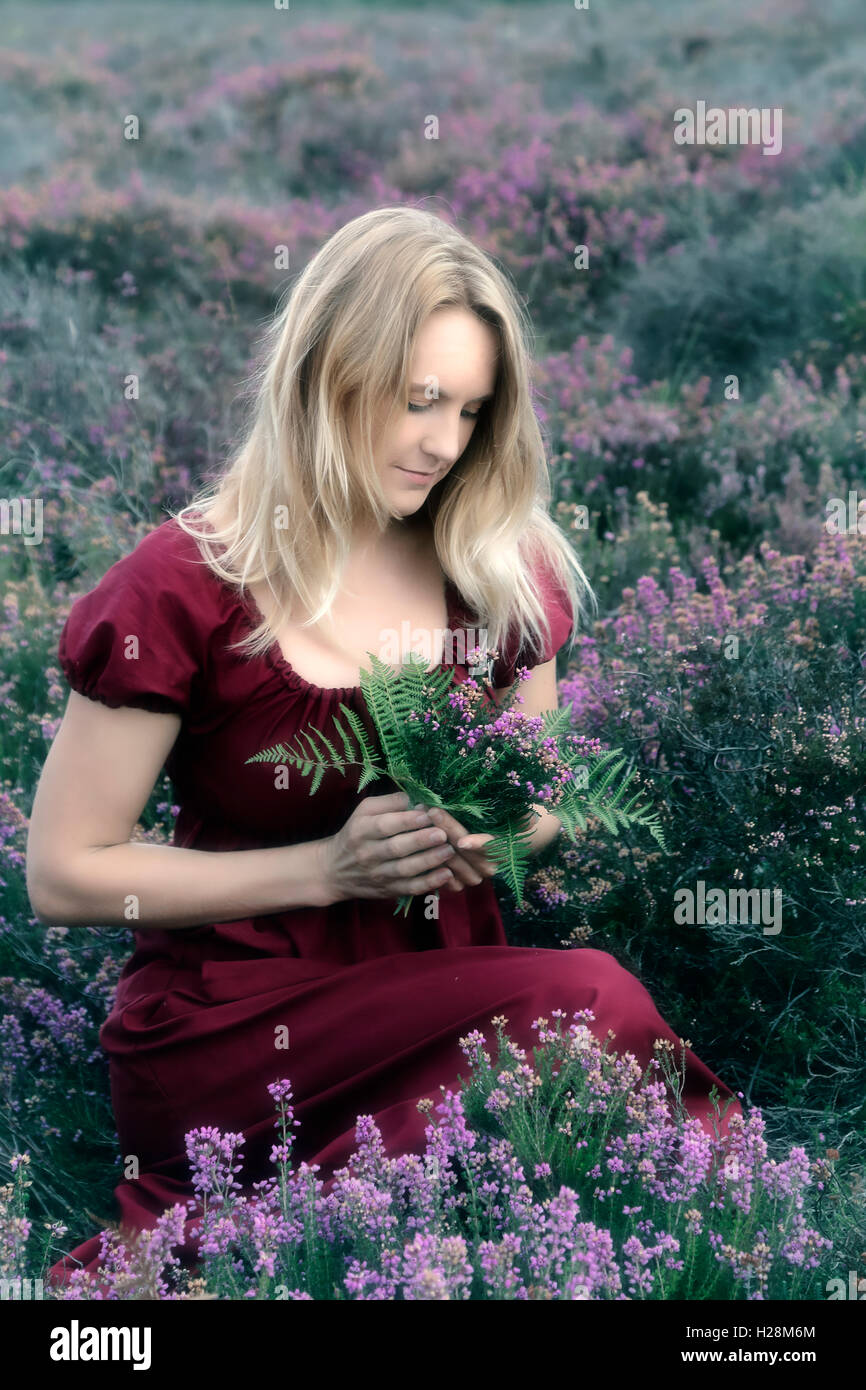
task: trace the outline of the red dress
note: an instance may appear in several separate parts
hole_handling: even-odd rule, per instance
[[[267,1083],[289,1076],[298,1121],[292,1160],[319,1164],[326,1181],[355,1149],[355,1118],[372,1113],[389,1154],[424,1151],[427,1118],[416,1106],[422,1096],[439,1102],[441,1084],[455,1090],[471,1070],[457,1040],[477,1028],[493,1041],[492,1017],[505,1014],[509,1036],[532,1056],[534,1019],[591,1007],[598,1037],[614,1029],[616,1051],[631,1050],[646,1067],[656,1037],[677,1041],[644,987],[605,951],[515,948],[506,939],[492,879],[457,893],[441,893],[438,920],[427,920],[419,897],[406,917],[394,914],[395,901],[361,899],[182,929],[140,928],[99,1039],[109,1058],[112,1100],[122,1155],[138,1156],[140,1176],[114,1189],[123,1227],[150,1228],[164,1208],[192,1196],[183,1135],[198,1125],[245,1133],[244,1183],[269,1176],[274,1114]],[[196,543],[171,518],[157,527],[72,606],[59,641],[59,662],[72,689],[112,707],[131,706],[181,715],[182,728],[166,763],[180,808],[172,842],[178,846],[218,852],[317,840],[339,830],[361,798],[397,790],[383,778],[359,792],[348,776],[329,772],[311,798],[308,779],[293,773],[289,789],[276,788],[271,764],[245,764],[254,751],[289,741],[309,723],[322,730],[341,701],[355,708],[376,737],[359,688],[318,688],[297,674],[275,646],[257,660],[225,650],[259,622],[257,609],[204,565]],[[725,1100],[732,1092],[690,1051],[683,1100],[709,1130],[713,1083]],[[566,642],[572,625],[571,609],[541,572],[552,636],[546,661]],[[52,1267],[50,1277],[59,1283],[72,1268],[99,1269],[97,1235]],[[494,686],[509,685],[520,656],[511,643],[494,670]],[[472,622],[449,581],[449,630]],[[288,1028],[288,1050],[275,1050],[275,1030]],[[139,638],[138,659],[126,657],[130,634]],[[456,665],[454,679],[465,680],[468,668]]]

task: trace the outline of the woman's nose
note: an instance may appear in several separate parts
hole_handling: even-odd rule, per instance
[[[430,420],[421,445],[422,449],[441,464],[449,465],[454,463],[460,454],[462,447],[460,418],[443,414],[436,421]]]

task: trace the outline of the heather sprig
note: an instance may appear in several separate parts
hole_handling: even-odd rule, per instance
[[[344,775],[349,767],[360,767],[359,791],[384,775],[408,794],[411,803],[440,807],[475,831],[491,833],[484,851],[499,868],[516,898],[521,901],[531,845],[530,831],[537,803],[554,812],[573,841],[592,815],[612,834],[640,825],[665,849],[659,817],[639,801],[637,793],[624,800],[633,776],[623,755],[570,731],[571,711],[568,707],[531,717],[513,708],[522,699],[518,687],[532,673],[523,666],[499,706],[473,676],[456,685],[448,668],[429,673],[422,658],[411,652],[403,669],[396,673],[371,652],[372,672],[361,671],[361,689],[378,734],[384,762],[356,712],[340,703],[345,724],[335,715],[332,720],[343,747],[342,754],[322,731],[309,726],[295,737],[293,748],[280,743],[245,760],[290,765],[311,778],[310,795],[315,793],[328,769]],[[481,669],[494,654],[476,646],[470,669]],[[401,898],[395,911],[408,911],[412,895]]]

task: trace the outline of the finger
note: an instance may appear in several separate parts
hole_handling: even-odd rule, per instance
[[[484,854],[483,849],[473,850],[464,850],[460,852],[474,870],[484,877],[491,877],[500,872],[502,867],[495,859]]]
[[[389,877],[401,878],[414,876],[446,867],[450,869],[455,852],[448,843],[428,848],[422,851],[397,858],[387,858],[379,861],[379,868]]]
[[[456,847],[461,850],[470,851],[478,850],[494,838],[491,834],[485,833],[478,833],[461,836],[456,842]]]
[[[413,854],[436,847],[446,847],[455,852],[443,830],[431,825],[418,827],[413,825],[409,830],[398,832],[387,837],[372,837],[382,858],[401,859]]]
[[[466,830],[455,817],[440,808],[432,807],[430,811],[430,819],[434,824],[443,828],[447,834],[449,842],[458,850],[462,849],[478,853],[481,846],[495,837],[486,833],[468,834]],[[464,860],[468,868],[475,868]],[[466,882],[475,882],[472,878],[467,878]],[[492,875],[492,869],[488,872]]]
[[[432,830],[435,828],[427,812],[420,812],[414,810],[389,812],[381,815],[377,814],[364,829],[364,833],[382,840],[398,835],[422,829]]]
[[[449,888],[454,882],[453,877],[447,869],[442,869],[403,881],[395,880],[393,887],[394,896],[413,895],[432,893],[437,893],[444,888]]]
[[[475,886],[481,883],[484,877],[472,863],[456,851],[452,858],[448,859],[448,865],[457,880],[464,886]]]
[[[429,813],[431,821],[436,825],[442,827],[447,833],[449,840],[456,844],[457,839],[467,834],[466,828],[449,813],[440,808],[431,807]]]
[[[407,810],[410,805],[410,798],[404,791],[382,795],[365,797],[359,804],[358,811],[364,814],[377,815],[387,812],[398,812]]]

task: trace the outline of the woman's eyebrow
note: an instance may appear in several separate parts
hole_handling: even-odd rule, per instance
[[[493,399],[494,391],[486,394],[470,398],[469,403],[473,403],[477,401],[484,401]],[[410,391],[426,392],[426,383],[410,383]],[[452,399],[451,395],[445,391],[440,389],[438,392],[438,399],[447,400]]]

